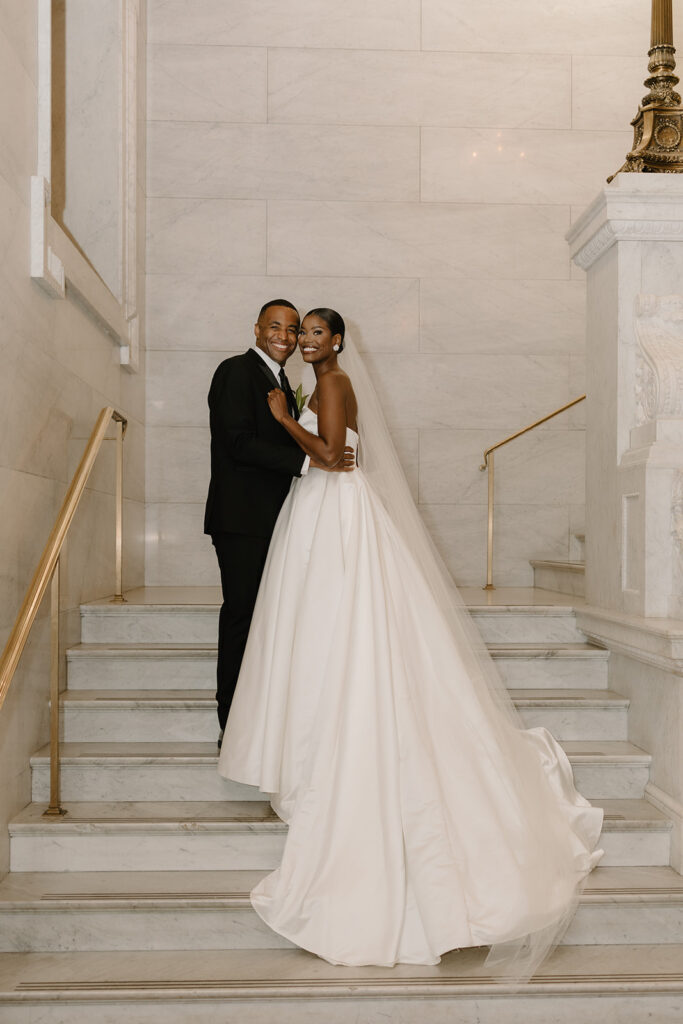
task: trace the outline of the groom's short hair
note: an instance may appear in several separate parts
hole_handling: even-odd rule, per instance
[[[258,319],[260,320],[261,316],[266,312],[268,308],[275,306],[284,306],[293,310],[299,315],[297,308],[288,300],[284,299],[274,299],[276,300],[271,300],[265,303],[261,308],[258,315]]]

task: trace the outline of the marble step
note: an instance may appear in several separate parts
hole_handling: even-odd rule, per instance
[[[586,638],[576,625],[573,603],[577,600],[581,605],[582,599],[574,599],[566,595],[559,595],[536,589],[533,593],[535,603],[525,604],[488,604],[484,593],[475,605],[469,597],[468,609],[486,644],[515,643],[555,645],[585,643]]]
[[[606,689],[608,685],[608,669],[609,651],[589,643],[545,644],[513,643],[490,643],[487,648],[508,688],[579,688]]]
[[[130,644],[137,643],[214,645],[217,637],[219,604],[215,603],[169,603],[152,603],[153,594],[150,590],[147,603],[137,603],[133,597],[125,604],[113,604],[106,600],[81,605],[81,642],[88,644]],[[533,593],[534,603],[496,604],[488,602],[483,594],[476,598],[477,604],[468,603],[468,608],[485,641],[494,643],[515,642],[538,643],[582,643],[586,637],[577,629],[571,598],[539,590]],[[532,592],[525,592],[527,601]]]
[[[137,603],[134,597],[129,597],[128,603],[116,605],[104,600],[81,606],[81,639],[83,643],[125,644],[138,643],[215,645],[217,636],[219,607],[218,603],[153,603]]]
[[[556,948],[527,985],[520,986],[492,976],[484,965],[486,949],[466,949],[445,954],[437,966],[398,965],[394,968],[339,968],[300,949],[22,953],[0,954],[0,1016],[4,1024],[119,1024],[217,1024],[342,1024],[451,1024],[455,1021],[504,1024],[680,1024],[683,1001],[683,944],[564,946]]]
[[[79,644],[67,650],[68,686],[70,690],[170,689],[213,690],[215,686],[216,644],[188,644],[132,643],[128,644]],[[535,644],[525,643],[491,643],[489,650],[503,679],[509,687],[561,687],[606,688],[608,677],[607,667],[609,651],[589,643],[556,643]]]
[[[254,790],[228,781],[217,775],[217,746],[211,742],[194,742],[96,743],[81,742],[61,744],[61,783],[63,800],[146,800],[151,796],[163,800],[202,800],[249,799]],[[624,740],[567,740],[562,743],[572,764],[577,789],[588,798],[641,798],[649,776],[651,755]],[[47,745],[31,757],[33,801],[47,802],[49,793],[49,749]]]
[[[117,872],[76,872],[10,873],[0,884],[0,952],[25,952],[85,950],[126,950],[221,949],[289,948],[293,944],[269,929],[252,909],[248,894],[265,873],[257,871]],[[599,867],[589,876],[575,916],[562,942],[573,945],[683,942],[683,878],[669,867]]]
[[[66,651],[69,690],[152,689],[216,690],[216,648],[214,636],[212,644],[143,644],[79,644]]]
[[[125,690],[78,690],[65,692],[62,697],[63,737],[66,742],[144,742],[150,740],[211,742],[217,735],[216,706],[214,692],[190,689],[174,690]],[[557,690],[520,689],[509,691],[527,727],[546,726],[558,740],[626,740],[628,699],[608,690],[575,689]]]
[[[148,871],[271,870],[279,864],[286,828],[265,801],[65,802],[66,816],[44,818],[45,803],[31,803],[10,824],[11,870],[20,872],[69,871]],[[645,800],[604,800],[596,801],[606,810],[601,845],[605,852],[602,864],[616,866],[643,865],[669,865],[671,821]]]
[[[530,560],[534,575],[534,587],[573,596],[581,597],[585,596],[585,562],[574,561]]]

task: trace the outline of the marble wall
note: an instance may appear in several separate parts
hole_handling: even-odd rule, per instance
[[[144,374],[130,375],[119,365],[119,348],[73,298],[53,300],[29,277],[30,176],[37,171],[37,3],[18,4],[0,3],[0,285],[0,524],[0,648],[4,645],[90,431],[101,408],[112,403],[129,417],[124,480],[124,585],[139,585],[144,579]],[[30,800],[30,756],[47,741],[49,666],[47,609],[42,608],[0,716],[0,874],[8,867],[8,820]],[[112,593],[114,560],[113,444],[105,446],[73,526],[64,558],[61,631],[65,644],[79,639],[78,603]],[[140,145],[144,154],[145,114],[143,89],[140,110]],[[144,75],[145,21],[143,17],[139,55]],[[140,169],[139,192],[144,195],[144,160]]]
[[[639,0],[542,5],[530,0],[485,0],[467,5],[445,0],[263,0],[148,0],[148,217],[147,584],[214,584],[218,576],[210,544],[201,534],[208,470],[207,388],[219,360],[250,345],[255,314],[263,300],[283,294],[304,309],[323,304],[339,308],[366,354],[420,507],[459,584],[482,584],[485,576],[486,478],[478,469],[483,449],[584,391],[584,275],[570,264],[564,233],[625,156],[646,70],[650,7]],[[530,558],[567,558],[584,521],[584,419],[581,406],[509,447],[498,457],[496,581],[501,585],[532,584]]]

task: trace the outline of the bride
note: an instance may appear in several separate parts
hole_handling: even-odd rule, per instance
[[[598,861],[602,813],[576,792],[567,756],[545,728],[523,730],[485,648],[415,508],[361,357],[351,345],[344,349],[344,321],[333,309],[314,309],[303,320],[298,338],[303,358],[315,368],[316,388],[298,423],[290,416],[281,390],[268,395],[271,412],[309,456],[330,468],[340,460],[345,444],[358,450],[358,468],[349,474],[314,470],[293,482],[274,531],[219,762],[221,775],[268,792],[274,810],[290,826],[281,865],[256,886],[250,897],[257,912],[274,931],[336,965],[436,964],[444,951],[471,946],[493,946],[488,963],[520,978],[530,976],[572,914],[582,881]]]

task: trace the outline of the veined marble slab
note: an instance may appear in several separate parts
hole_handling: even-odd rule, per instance
[[[487,645],[497,669],[509,687],[541,687],[545,688],[588,687],[595,689],[607,689],[609,651],[587,644],[492,644]]]
[[[185,689],[212,691],[215,685],[216,645],[130,644],[84,644],[67,650],[68,690],[155,689]],[[503,679],[509,687],[570,688],[606,689],[609,651],[589,644],[489,644],[489,650]]]
[[[683,1003],[683,945],[622,945],[600,947],[567,946],[556,949],[527,987],[512,986],[490,976],[484,965],[486,950],[478,949],[448,953],[435,968],[404,965],[391,969],[334,967],[301,950],[135,952],[6,954],[0,957],[0,1005],[6,1024],[34,1024],[39,1013],[41,1024],[91,1024],[94,1016],[108,1024],[125,1019],[141,1024],[215,1024],[218,1005],[221,1021],[230,1023],[271,1024],[275,1013],[280,1024],[379,1024],[391,1015],[392,1024],[453,1024],[455,1013],[461,1021],[477,1020],[479,1024],[572,1024],[646,1024],[678,1024]]]
[[[244,802],[184,801],[180,800],[155,803],[140,801],[64,803],[67,814],[61,818],[44,818],[45,803],[32,803],[10,823],[12,871],[204,871],[272,869],[279,864],[286,828],[266,803]],[[671,821],[644,799],[604,799],[596,801],[606,809],[603,836],[605,853],[604,864],[668,864]]]
[[[220,597],[216,588],[187,588],[196,595],[194,602],[182,599],[183,588],[166,588],[167,600],[154,602],[155,591],[164,592],[165,588],[148,588],[150,590],[130,595],[127,604],[117,605],[102,601],[81,606],[82,638],[83,643],[138,643],[215,644]],[[511,600],[514,592],[477,592],[474,588],[460,591],[486,643],[583,643],[586,637],[576,627],[574,606],[579,606],[581,599],[540,591],[536,592],[535,603],[523,603],[530,590],[520,592],[516,604],[502,603]],[[203,594],[216,595],[211,602],[200,602]]]
[[[265,873],[256,871],[189,872],[83,872],[13,873],[0,882],[0,952],[36,951],[161,949],[232,949],[285,948],[291,944],[265,926],[252,909],[248,893]],[[683,878],[669,867],[600,867],[590,875],[564,944],[679,942],[683,936]]]
[[[135,690],[131,689],[77,690],[62,694],[63,739],[67,742],[169,742],[214,741],[218,732],[214,690]],[[628,700],[606,690],[543,690],[525,689],[511,691],[510,695],[527,727],[543,725],[559,740],[627,740],[627,722]]]
[[[554,644],[581,643],[585,641],[585,635],[577,628],[573,610],[553,606],[548,608],[536,607],[528,609],[509,609],[490,607],[474,607],[469,609],[473,619],[486,643],[538,643]]]
[[[570,595],[574,595],[583,597],[585,593],[585,564],[577,562],[557,562],[542,560],[532,560],[531,564],[534,571],[534,582],[536,586],[548,589],[559,590]]]
[[[140,743],[62,743],[61,765],[62,795],[65,800],[147,800],[152,794],[158,800],[214,800],[249,799],[249,796],[234,795],[237,784],[228,782],[216,773],[217,751],[214,743],[179,743],[148,742]],[[588,797],[640,798],[649,777],[651,756],[626,741],[595,741],[565,741],[563,745],[573,766],[577,788]],[[45,746],[31,760],[33,779],[33,800],[47,801],[49,790],[49,747]],[[239,791],[255,794],[249,787],[239,787]]]
[[[216,644],[178,645],[168,644],[141,645],[92,644],[73,647],[67,651],[68,685],[70,691],[91,690],[158,688],[174,688],[199,691],[215,689],[216,664]]]

